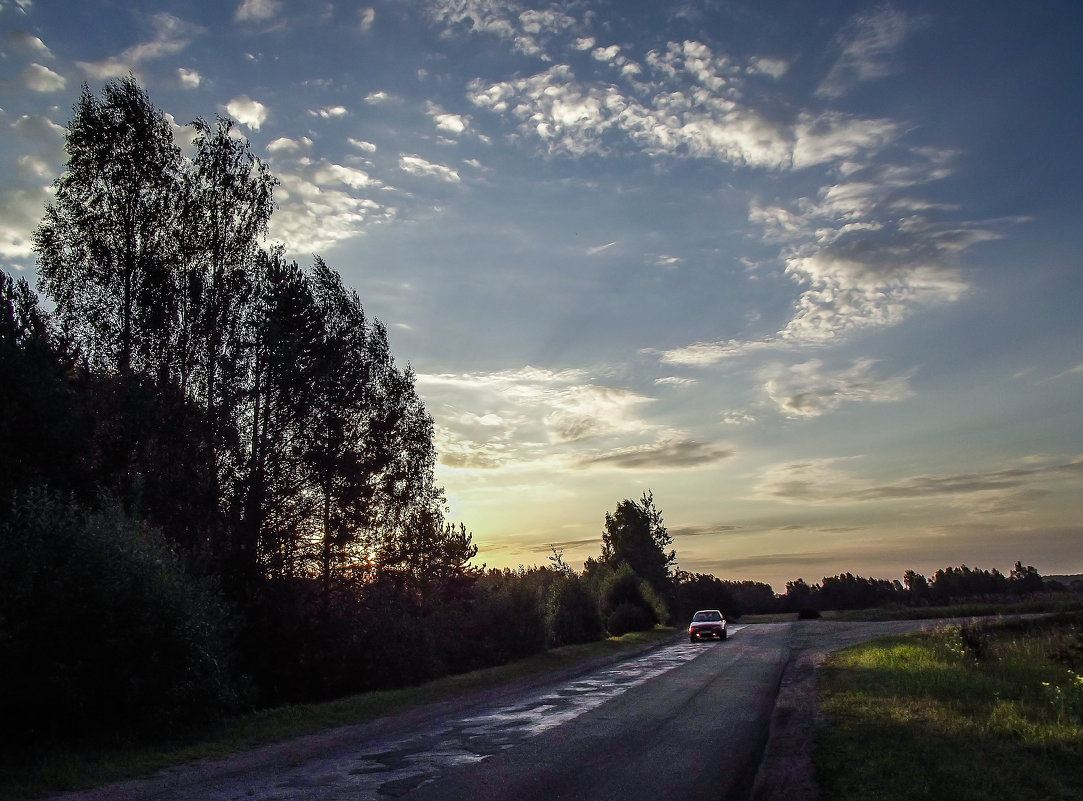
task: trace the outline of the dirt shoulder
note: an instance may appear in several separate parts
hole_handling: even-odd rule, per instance
[[[814,778],[812,761],[813,735],[819,714],[817,672],[829,653],[881,636],[906,633],[936,627],[945,621],[924,620],[865,623],[845,623],[818,620],[792,623],[791,656],[783,672],[770,726],[769,737],[757,773],[751,798],[755,801],[815,801],[821,797]]]

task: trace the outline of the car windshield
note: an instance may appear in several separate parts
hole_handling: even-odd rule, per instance
[[[717,612],[699,612],[694,615],[693,622],[717,622],[721,620],[721,615]]]

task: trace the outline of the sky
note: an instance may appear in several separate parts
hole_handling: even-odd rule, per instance
[[[774,585],[847,573],[886,578],[963,564],[1008,571],[1017,559],[1046,574],[1083,573],[1083,230],[1079,189],[1083,181],[1083,5],[1074,0],[921,2],[534,0],[186,0],[175,2],[0,0],[0,268],[36,282],[31,236],[65,161],[62,135],[84,82],[94,92],[131,72],[189,146],[196,117],[228,116],[280,181],[269,236],[303,265],[321,254],[387,327],[397,361],[411,366],[435,428],[450,519],[466,523],[488,567],[546,564],[555,548],[573,568],[600,552],[605,513],[652,491],[684,570]]]

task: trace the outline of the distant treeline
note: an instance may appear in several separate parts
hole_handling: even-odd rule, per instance
[[[396,365],[383,324],[367,317],[356,293],[318,256],[307,270],[261,245],[273,207],[274,179],[227,120],[195,121],[192,155],[186,157],[174,141],[172,124],[131,78],[106,85],[100,98],[84,88],[66,132],[68,162],[34,238],[42,303],[27,282],[0,273],[0,743],[10,752],[83,739],[161,739],[197,730],[241,710],[411,684],[569,644],[685,620],[698,608],[720,608],[732,617],[745,613],[925,602],[1041,591],[1042,577],[1018,564],[1010,576],[960,567],[896,583],[841,575],[813,586],[792,581],[780,597],[767,584],[683,572],[652,494],[620,501],[604,518],[599,555],[576,572],[555,549],[548,565],[504,570],[477,568],[471,533],[445,519],[446,501],[435,479],[434,430],[409,368]]]

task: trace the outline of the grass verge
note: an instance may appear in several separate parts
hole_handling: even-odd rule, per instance
[[[1009,796],[1016,801],[1050,801],[1083,797],[1083,616],[1078,613],[1039,619],[1004,621],[978,621],[919,634],[881,639],[830,655],[820,676],[821,723],[816,730],[814,769],[823,797],[838,801],[881,799],[976,801]]]
[[[59,751],[16,761],[0,754],[0,800],[32,798],[53,792],[93,787],[134,777],[153,774],[159,770],[202,759],[219,758],[254,747],[282,741],[345,725],[357,724],[429,704],[452,700],[519,681],[567,671],[645,650],[674,637],[676,629],[659,627],[652,631],[632,633],[594,643],[557,648],[514,663],[444,678],[415,687],[359,694],[324,703],[276,707],[231,719],[200,741],[150,745],[129,743],[104,747]]]

